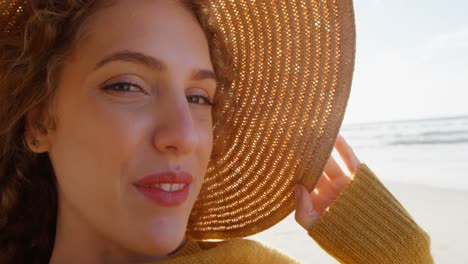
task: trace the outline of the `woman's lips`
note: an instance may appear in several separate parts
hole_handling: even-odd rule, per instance
[[[139,191],[151,200],[159,205],[168,207],[179,206],[187,200],[190,188],[193,178],[191,174],[183,171],[169,171],[165,172],[147,176],[138,181],[133,184],[136,188]]]

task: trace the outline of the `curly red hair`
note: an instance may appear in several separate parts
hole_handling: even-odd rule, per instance
[[[23,8],[22,19],[18,18],[13,26],[7,21],[0,20],[0,26],[7,25],[7,30],[0,27],[0,118],[0,263],[47,263],[50,258],[54,243],[57,212],[57,191],[54,171],[47,153],[37,154],[31,151],[25,141],[25,133],[27,129],[45,132],[55,128],[54,111],[52,102],[61,68],[68,55],[72,52],[76,43],[85,36],[86,18],[104,6],[111,5],[113,1],[77,0],[29,0],[30,6]],[[227,70],[230,60],[228,54],[224,54],[222,48],[210,49],[212,61],[220,83],[227,84],[232,77],[232,72]],[[202,0],[182,0],[183,4],[198,16],[202,11]],[[44,114],[29,127],[26,117],[32,109]],[[215,102],[227,103],[230,99],[227,95],[216,93]],[[203,21],[198,19],[208,39],[217,34],[210,31]],[[220,118],[217,107],[213,107],[213,119]],[[212,153],[222,153],[222,146],[215,146]],[[0,4],[0,10],[6,8]]]
[[[26,129],[39,129],[39,131],[55,126],[50,102],[53,96],[62,63],[72,49],[83,21],[92,13],[96,1],[82,0],[50,1],[32,1],[29,7],[23,9],[24,15],[27,19],[17,20],[14,28],[0,32],[0,92],[0,263],[48,263],[54,242],[57,208],[57,193],[54,173],[47,153],[37,154],[30,151],[24,137]],[[32,127],[27,127],[25,116],[33,109],[40,109],[48,114],[41,120],[37,120]]]

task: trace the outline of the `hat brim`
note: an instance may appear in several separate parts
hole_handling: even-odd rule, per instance
[[[218,54],[229,57],[229,65],[224,65],[232,71],[232,80],[227,84],[220,84],[217,93],[230,96],[229,103],[221,104],[216,110],[214,129],[214,151],[202,189],[189,219],[188,232],[194,239],[228,239],[252,235],[273,226],[291,213],[295,208],[294,188],[296,183],[303,183],[311,192],[317,182],[331,153],[342,122],[351,87],[355,53],[355,26],[352,0],[296,1],[215,0],[206,2],[198,16],[208,27],[210,47]]]

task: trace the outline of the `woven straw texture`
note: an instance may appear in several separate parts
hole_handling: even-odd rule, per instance
[[[18,20],[24,19],[25,15],[26,15],[24,11],[27,3],[27,1],[23,0],[16,0],[12,1],[6,0],[0,0],[0,32],[5,32],[7,33],[14,29],[17,24]]]
[[[204,2],[199,14],[199,19],[205,26],[213,56],[223,56],[224,69],[216,69],[218,73],[225,74],[230,81],[219,83],[217,94],[226,97],[214,110],[214,139],[213,154],[201,192],[191,213],[187,232],[195,239],[227,239],[251,235],[271,227],[291,213],[295,209],[294,188],[298,181],[312,190],[319,178],[330,155],[343,118],[349,95],[354,64],[355,46],[355,30],[352,0],[214,0]],[[10,1],[0,0],[0,31],[9,32],[23,15],[25,1]]]
[[[217,238],[221,239],[251,235],[272,226],[292,212],[295,208],[294,185],[299,181],[312,190],[318,179],[331,152],[342,120],[348,97],[354,61],[355,42],[354,19],[351,1],[344,0],[326,1],[274,1],[234,0],[230,1],[211,1],[202,12],[202,19],[206,19],[210,29],[217,33],[211,38],[212,48],[226,51],[232,58],[233,80],[228,87],[218,87],[233,98],[231,104],[222,104],[220,111],[223,118],[215,121],[215,146],[226,146],[221,155],[215,156],[209,168],[202,191],[193,210],[189,226],[190,233],[196,238]]]

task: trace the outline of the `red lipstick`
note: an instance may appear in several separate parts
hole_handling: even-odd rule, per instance
[[[183,171],[168,171],[165,172],[154,174],[147,176],[138,181],[133,184],[136,188],[139,191],[148,198],[159,205],[167,207],[178,206],[185,202],[188,197],[189,191],[193,178],[191,174]]]

